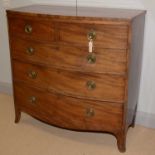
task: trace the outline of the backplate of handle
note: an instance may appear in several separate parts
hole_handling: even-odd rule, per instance
[[[34,96],[30,96],[28,100],[29,100],[30,103],[36,103],[37,98]]]
[[[95,40],[96,36],[96,32],[93,30],[92,30],[88,32],[87,36],[89,41],[91,40]]]
[[[95,116],[95,110],[92,108],[87,108],[86,111],[86,115],[87,117],[91,117]]]
[[[26,51],[28,55],[33,55],[34,53],[34,48],[30,47],[28,47]]]
[[[33,79],[37,78],[37,72],[36,72],[32,70],[28,71],[28,76]]]
[[[32,33],[32,26],[30,25],[26,25],[24,31],[25,29],[25,32],[29,34]]]
[[[88,54],[87,58],[87,62],[90,64],[94,64],[96,61],[96,55],[93,53],[89,53],[91,54]]]
[[[94,90],[96,87],[96,85],[94,81],[87,81],[86,86],[89,90]]]

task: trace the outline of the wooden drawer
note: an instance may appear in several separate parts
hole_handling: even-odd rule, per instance
[[[10,35],[13,36],[17,36],[37,40],[41,40],[45,42],[46,41],[54,41],[54,30],[52,22],[44,20],[43,21],[39,20],[30,20],[22,18],[10,18],[9,21],[9,27]]]
[[[124,98],[125,94],[124,95],[125,85],[125,78],[121,76],[111,75],[101,74],[85,73],[74,71],[70,71],[51,68],[47,68],[35,65],[28,64],[15,61],[13,61],[13,68],[14,80],[15,80],[23,81],[31,85],[34,85],[38,87],[46,88],[50,91],[68,95],[71,96],[77,96],[81,98],[87,98],[91,99],[104,101],[119,102],[124,102]]]
[[[102,102],[96,102],[79,99],[58,95],[50,93],[46,93],[46,91],[38,89],[34,89],[33,87],[28,87],[21,83],[15,83],[15,101],[19,106],[19,108],[23,111],[28,113],[37,118],[57,126],[72,129],[88,130],[99,131],[114,131],[116,132],[121,127],[122,123],[122,111],[123,107],[122,104],[118,104]]]
[[[63,23],[59,24],[59,37],[60,41],[69,43],[74,44],[79,44],[83,46],[87,46],[88,44],[88,33],[93,31],[94,32],[96,33],[96,38],[95,36],[94,44],[95,48],[98,47],[116,49],[127,49],[127,42],[128,32],[128,28],[127,26],[113,25],[105,25],[81,24],[75,24],[69,23],[71,24],[66,23]]]
[[[124,50],[107,49],[97,48],[91,58],[87,48],[78,47],[70,46],[66,46],[54,44],[53,45],[47,44],[42,44],[34,41],[30,41],[32,42],[26,40],[18,39],[14,37],[11,41],[12,55],[12,57],[20,60],[22,59],[24,60],[38,63],[57,67],[62,68],[68,68],[78,70],[84,70],[88,72],[110,73],[125,74],[127,65],[126,61],[127,61],[126,51]]]
[[[47,88],[48,84],[48,79],[50,78],[49,75],[47,68],[40,66],[30,64],[26,63],[24,63],[16,61],[13,60],[12,63],[12,67],[13,71],[14,81],[22,81],[28,83],[29,85],[33,85],[38,87],[41,88],[45,88],[43,89]]]

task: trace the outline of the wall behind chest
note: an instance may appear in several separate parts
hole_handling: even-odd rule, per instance
[[[7,23],[5,9],[11,7],[15,7],[22,6],[34,3],[30,0],[0,0],[0,20],[1,18],[0,27],[0,91],[9,91],[10,93],[11,85],[11,75],[10,58],[9,49],[8,38],[7,27]]]
[[[5,82],[9,82],[11,81],[10,66],[9,50],[8,45],[7,29],[5,14],[5,10],[4,10],[2,1],[0,1],[0,18],[2,22],[0,22],[0,81]]]
[[[133,6],[131,7],[136,6],[136,8],[138,4],[138,7],[140,3],[134,0],[116,0],[118,1],[114,0],[77,0],[78,5],[81,6],[94,6],[101,7],[106,6],[113,7],[111,6],[118,7],[128,7]],[[56,4],[65,5],[74,5],[76,4],[76,0],[56,0],[58,1],[52,0],[34,0],[35,2],[40,3]]]

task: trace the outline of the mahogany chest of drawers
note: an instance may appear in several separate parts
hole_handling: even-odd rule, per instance
[[[134,125],[138,97],[143,43],[143,36],[145,16],[145,11],[135,10],[83,8],[79,8],[77,13],[73,7],[40,6],[36,5],[15,9],[7,10],[11,57],[15,110],[16,117],[15,120],[16,124],[20,120],[21,112],[25,112],[38,119],[56,126],[73,130],[88,131],[96,131],[112,133],[117,139],[118,147],[121,152],[125,151],[126,134],[129,127]]]

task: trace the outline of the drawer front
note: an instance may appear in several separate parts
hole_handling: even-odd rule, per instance
[[[71,68],[77,70],[85,70],[88,72],[97,72],[102,73],[106,72],[111,73],[125,74],[126,70],[126,63],[127,59],[126,52],[125,50],[119,50],[109,49],[95,48],[95,52],[92,54],[89,53],[87,48],[77,47],[71,46],[55,45],[43,44],[36,42],[32,41],[28,41],[20,39],[13,38],[11,41],[12,53],[13,58],[19,59],[19,60],[23,59],[29,61],[43,64],[48,65],[64,68]]]
[[[122,104],[118,104],[102,102],[96,102],[84,100],[68,97],[45,92],[45,91],[26,86],[21,83],[15,83],[15,103],[19,106],[21,110],[26,112],[37,118],[60,127],[74,129],[100,131],[114,131],[119,130],[122,124]]]
[[[41,20],[30,20],[18,18],[10,18],[9,21],[9,27],[10,35],[13,36],[17,36],[36,40],[47,41],[54,41],[54,30],[52,22],[44,20],[40,21]]]
[[[24,81],[32,85],[32,84],[38,86],[36,87],[41,87],[46,88],[50,91],[55,92],[55,91],[62,94],[67,94],[71,96],[76,96],[98,100],[108,101],[115,102],[123,102],[124,100],[125,80],[123,77],[119,76],[100,74],[95,74],[84,73],[73,71],[66,71],[64,70],[41,67],[35,65],[20,63],[16,61],[13,61],[13,67],[14,79],[17,80]]]
[[[59,37],[60,41],[75,44],[79,44],[84,46],[88,46],[88,35],[94,33],[94,46],[97,47],[107,48],[118,49],[125,49],[127,48],[127,44],[128,28],[127,26],[106,25],[100,25],[82,24],[75,24],[61,23],[59,26]]]
[[[33,85],[40,88],[44,88],[44,89],[48,87],[49,86],[48,82],[50,78],[49,76],[49,72],[48,72],[47,68],[43,67],[30,64],[18,62],[18,61],[13,60],[12,62],[13,76],[13,80],[16,81],[21,81],[25,82],[30,85]]]

